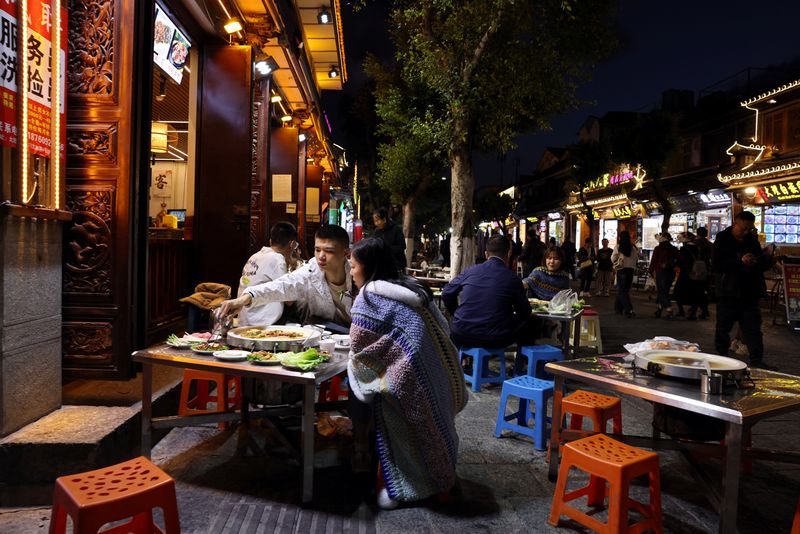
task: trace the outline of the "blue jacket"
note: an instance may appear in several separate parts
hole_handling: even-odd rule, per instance
[[[447,308],[453,316],[451,330],[454,334],[472,337],[480,336],[493,339],[506,338],[512,335],[523,321],[530,317],[531,311],[521,280],[498,257],[492,257],[485,262],[468,268],[443,288],[442,298]]]

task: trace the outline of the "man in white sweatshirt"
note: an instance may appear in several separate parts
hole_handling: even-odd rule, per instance
[[[315,257],[298,269],[276,280],[249,286],[235,299],[223,301],[217,315],[222,317],[235,313],[244,308],[271,302],[295,301],[305,313],[305,322],[315,322],[332,323],[343,328],[349,328],[352,302],[352,281],[349,270],[348,258],[349,252],[349,237],[346,231],[338,226],[331,225],[322,227],[315,233]]]
[[[264,247],[249,258],[242,270],[237,296],[241,296],[248,287],[276,280],[286,274],[293,260],[292,255],[297,245],[297,232],[295,226],[288,222],[277,222],[270,230],[269,246]],[[266,326],[274,324],[281,318],[284,307],[282,302],[267,302],[260,305],[250,306],[242,309],[239,314],[239,326]]]

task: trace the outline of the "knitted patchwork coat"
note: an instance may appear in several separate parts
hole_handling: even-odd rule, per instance
[[[378,455],[387,490],[391,498],[402,501],[419,500],[450,489],[455,483],[455,469],[458,447],[458,438],[455,427],[455,416],[466,405],[466,390],[457,352],[449,339],[447,323],[437,308],[409,289],[386,281],[377,281],[365,285],[352,306],[351,347],[348,374],[353,393],[362,401],[373,403]]]

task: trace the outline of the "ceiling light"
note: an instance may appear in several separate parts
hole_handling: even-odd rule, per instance
[[[446,181],[446,177],[444,175],[443,177],[442,175],[441,180]]]
[[[272,103],[276,103],[281,102],[282,98],[280,95],[274,95],[270,98],[270,102]]]
[[[255,72],[258,77],[266,77],[271,73],[279,68],[273,57],[267,56],[258,56],[254,62],[254,66]]]
[[[777,100],[773,99],[769,99],[767,102],[770,104],[776,104],[777,102]]]
[[[327,24],[331,23],[332,19],[331,14],[325,6],[322,6],[318,14],[317,19],[320,24]]]
[[[241,31],[243,28],[242,21],[238,18],[234,17],[227,20],[224,24],[224,30],[230,35]]]
[[[328,72],[329,79],[330,78],[336,78],[339,76],[339,72],[338,68],[334,65],[333,64]]]
[[[288,122],[289,122],[292,120],[292,116],[289,114],[285,114],[287,115],[283,115],[280,120],[285,123]]]
[[[307,137],[305,133],[300,133],[298,136],[298,141],[300,142],[305,142]]]

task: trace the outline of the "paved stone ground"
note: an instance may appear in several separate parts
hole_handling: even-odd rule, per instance
[[[468,405],[456,422],[461,440],[458,470],[461,492],[452,503],[412,507],[389,511],[377,511],[368,483],[351,475],[346,463],[316,470],[314,507],[299,507],[299,471],[296,459],[273,430],[254,424],[249,436],[271,452],[267,457],[236,455],[239,431],[200,426],[173,430],[154,450],[154,460],[176,479],[183,532],[193,533],[340,532],[378,533],[585,532],[580,526],[563,520],[559,530],[546,525],[554,485],[546,477],[546,453],[534,451],[530,439],[507,434],[501,439],[492,438],[499,398],[499,387],[486,387],[478,394],[471,393]],[[800,466],[756,461],[751,473],[742,475],[738,529],[743,533],[788,532],[800,490]],[[605,352],[620,352],[622,344],[663,334],[699,342],[704,351],[713,350],[713,305],[711,321],[670,321],[651,317],[655,308],[647,293],[635,294],[636,318],[628,319],[612,314],[613,297],[588,299],[600,312]],[[687,462],[678,453],[660,452],[665,533],[700,533],[716,531],[717,517],[690,475]],[[767,360],[785,372],[800,376],[800,334],[771,324],[771,316],[765,315],[764,328]],[[794,413],[761,422],[753,430],[754,446],[800,449],[800,414]],[[46,532],[49,522],[49,508],[0,509],[0,533]],[[626,432],[649,435],[651,408],[646,402],[623,398],[623,424]],[[321,463],[334,463],[337,444],[343,449],[347,444],[318,440],[327,449],[318,456]],[[719,476],[719,469],[711,460],[706,465]],[[646,488],[636,486],[635,493],[643,495]]]

